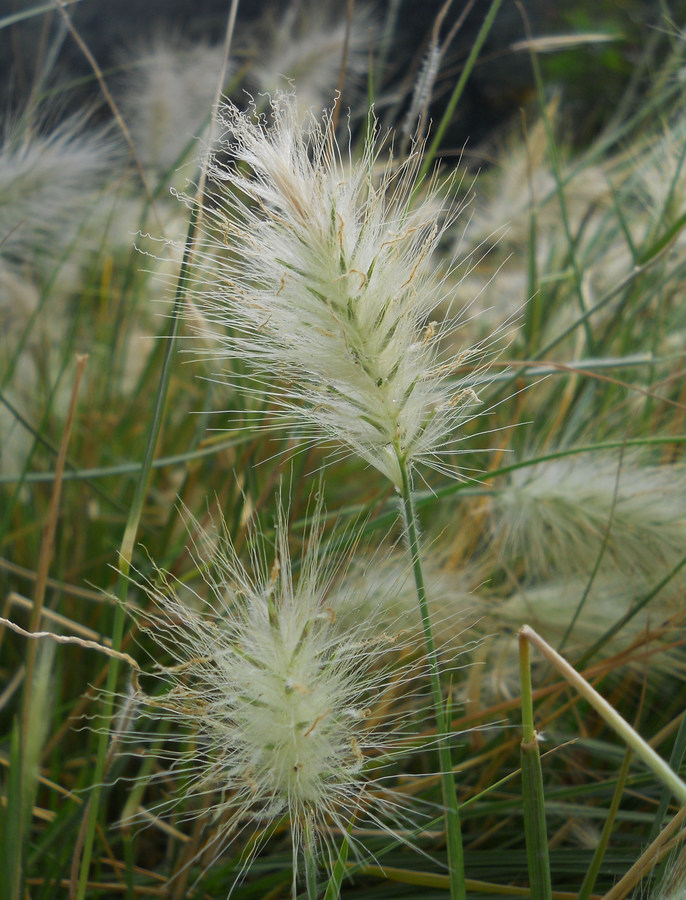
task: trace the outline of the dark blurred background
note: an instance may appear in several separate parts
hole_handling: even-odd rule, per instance
[[[679,38],[686,9],[686,0],[674,0],[668,7],[656,0],[526,0],[504,0],[461,102],[446,143],[459,148],[468,138],[473,146],[533,98],[533,81],[529,53],[515,46],[526,37],[522,10],[526,11],[534,37],[600,32],[614,37],[611,42],[587,44],[539,54],[547,86],[562,92],[568,125],[568,139],[581,144],[593,135],[615,108],[632,77],[650,77],[650,62],[640,76],[647,52],[667,52],[668,42]],[[0,106],[6,119],[19,114],[36,81],[36,62],[52,52],[50,82],[41,86],[51,116],[57,117],[88,105],[100,104],[99,117],[108,116],[88,62],[55,13],[30,14],[40,0],[0,0]],[[116,79],[124,51],[136,47],[141,40],[161,33],[182,35],[186,40],[222,41],[230,4],[227,0],[82,0],[68,5],[69,15],[108,78]],[[400,91],[420,64],[443,0],[400,0],[395,35],[388,58],[384,89]],[[491,3],[487,0],[476,0],[445,56],[431,109],[432,118],[437,119]],[[246,42],[258,19],[269,13],[276,21],[291,4],[278,0],[241,0],[238,13],[237,38]],[[379,37],[394,0],[375,0],[371,5],[377,34],[372,34],[372,43]],[[441,33],[445,36],[464,8],[464,0],[454,0],[445,18]]]

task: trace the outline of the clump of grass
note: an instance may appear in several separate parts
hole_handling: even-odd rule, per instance
[[[513,634],[528,618],[678,770],[683,767],[683,531],[682,498],[684,293],[681,150],[683,41],[656,30],[653,85],[639,104],[629,88],[623,114],[585,148],[568,148],[564,90],[553,101],[541,82],[537,110],[488,142],[483,172],[465,172],[472,151],[454,164],[442,122],[430,151],[385,139],[357,89],[365,82],[379,114],[402,130],[413,93],[427,109],[443,83],[428,66],[403,98],[395,91],[394,2],[387,10],[382,48],[369,44],[369,12],[349,4],[350,22],[327,7],[294,4],[281,11],[259,53],[239,10],[221,142],[206,131],[221,56],[212,43],[160,44],[151,58],[123,63],[140,87],[148,76],[166,104],[167,132],[136,111],[149,92],[121,103],[150,182],[145,189],[97,129],[9,127],[3,157],[15,166],[0,191],[6,229],[0,237],[0,280],[4,317],[0,502],[2,617],[20,630],[0,634],[0,775],[7,816],[0,816],[0,852],[11,874],[3,899],[161,894],[285,898],[302,888],[312,898],[495,894],[524,884],[532,832],[550,860],[550,874],[528,873],[537,897],[555,890],[623,895],[651,873],[660,882],[661,835],[678,842],[680,781],[645,772],[545,662],[536,662],[524,704],[516,694]],[[73,348],[91,353],[67,457],[60,510],[50,497]],[[15,727],[27,670],[26,625],[65,639],[25,693],[39,717],[33,730]],[[522,705],[529,753],[542,730],[534,816],[523,825],[518,746]],[[175,357],[177,318],[167,342],[138,341],[168,328],[155,314],[163,282],[173,282],[187,356]],[[168,188],[180,189],[201,141],[215,154],[195,200],[169,203]],[[457,59],[441,43],[458,21],[449,7],[426,29],[447,80]],[[115,716],[111,705],[122,684],[116,665],[147,653],[151,661]],[[48,579],[41,533],[46,516],[56,529]],[[176,510],[181,503],[197,518],[195,547]],[[319,115],[343,84],[342,115]],[[295,96],[272,95],[281,75],[295,79]],[[318,501],[309,505],[311,474],[322,470]],[[344,549],[335,534],[346,520],[355,538]],[[191,207],[191,239],[174,247]],[[470,55],[453,97],[463,90],[476,54]],[[287,530],[278,484],[292,500]],[[423,178],[439,151],[441,177]],[[33,93],[36,103],[44,87],[49,54]],[[46,601],[30,601],[37,575]],[[95,732],[80,728],[86,715],[101,723]]]

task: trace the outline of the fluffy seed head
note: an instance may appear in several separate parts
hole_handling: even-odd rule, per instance
[[[297,103],[301,118],[308,109],[320,110],[331,102],[339,83],[341,64],[347,39],[345,79],[345,95],[348,101],[361,85],[365,84],[369,63],[369,37],[373,32],[374,20],[369,7],[363,3],[356,3],[353,17],[349,23],[342,5],[334,0],[298,0],[298,2],[280,4],[276,18],[272,8],[251,30],[252,45],[248,50],[255,59],[247,75],[248,87],[257,93],[274,91],[287,80],[297,88]]]
[[[456,320],[430,321],[431,312],[442,299],[441,281],[432,278],[426,265],[454,211],[441,208],[436,190],[415,206],[413,200],[419,151],[397,166],[391,157],[378,173],[379,147],[370,138],[359,161],[345,160],[330,135],[330,121],[300,124],[293,95],[277,95],[271,106],[271,119],[226,105],[221,115],[225,131],[222,157],[214,157],[210,171],[220,197],[205,214],[214,225],[212,250],[204,257],[214,279],[206,290],[196,292],[206,327],[200,331],[220,347],[219,356],[247,361],[253,376],[252,388],[269,392],[274,375],[286,382],[274,395],[274,404],[286,413],[295,412],[313,426],[313,434],[323,433],[348,446],[399,486],[402,466],[424,462],[440,468],[446,439],[476,396],[453,373],[475,350],[444,359],[441,349]]]
[[[164,39],[160,36],[155,39],[151,46],[138,46],[128,63],[135,62],[123,93],[122,103],[137,151],[144,165],[162,172],[179,163],[184,151],[193,140],[205,135],[217,89],[217,81],[223,65],[223,47],[202,42],[184,44],[177,40]],[[187,154],[194,158],[194,150]]]
[[[162,586],[144,585],[157,612],[139,624],[173,657],[172,667],[156,669],[167,690],[153,696],[137,690],[137,721],[166,719],[171,725],[165,748],[157,752],[168,764],[159,778],[173,777],[175,785],[187,783],[181,798],[205,797],[220,824],[212,841],[216,857],[242,829],[287,817],[291,827],[295,867],[301,847],[334,849],[330,828],[346,830],[352,818],[369,816],[381,826],[380,808],[387,823],[402,813],[403,799],[383,800],[381,756],[402,748],[404,736],[397,728],[401,715],[376,706],[402,682],[404,696],[409,695],[408,670],[388,649],[396,644],[375,630],[368,614],[351,627],[338,626],[336,611],[346,593],[345,580],[338,582],[334,564],[321,561],[320,533],[316,521],[297,578],[292,572],[283,515],[277,526],[275,560],[270,567],[258,540],[249,572],[226,537],[219,540],[206,579],[211,590],[210,602],[195,597],[197,611],[179,599],[179,586],[161,572]],[[371,780],[365,769],[371,757],[374,761],[374,789],[367,795]],[[142,736],[131,729],[124,740],[137,742]]]
[[[609,456],[583,455],[552,460],[511,472],[509,484],[489,498],[490,528],[494,544],[503,560],[511,567],[518,561],[523,564],[526,575],[536,578],[545,577],[556,571],[590,572],[605,540],[604,562],[634,576],[655,578],[659,572],[676,565],[682,554],[686,535],[686,511],[682,503],[684,476],[683,468],[675,465],[648,466],[627,454],[621,462]]]
[[[485,639],[477,658],[482,665],[470,668],[471,695],[483,690],[487,698],[517,698],[520,688],[517,643],[514,636],[524,623],[531,624],[549,643],[558,644],[565,637],[565,654],[582,653],[602,638],[644,596],[646,588],[621,571],[611,570],[596,577],[589,590],[588,577],[558,577],[530,586],[522,586],[508,598],[480,597],[484,616],[478,627]],[[605,643],[605,652],[617,656],[614,678],[643,677],[648,659],[651,669],[651,677],[673,679],[686,677],[686,671],[678,641],[685,619],[682,603],[669,602],[660,597],[624,624],[621,631]]]
[[[83,130],[83,121],[77,117],[67,120],[50,133],[36,134],[34,129],[21,124],[6,129],[0,140],[0,266],[20,268],[28,265],[30,271],[35,273],[39,261],[60,259],[71,250],[71,244],[79,237],[78,250],[82,249],[84,225],[111,171],[115,156],[112,147],[101,134],[86,134]]]

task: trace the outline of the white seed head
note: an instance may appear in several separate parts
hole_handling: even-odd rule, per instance
[[[686,508],[683,503],[684,470],[680,465],[646,466],[627,454],[621,464],[611,457],[585,454],[545,462],[515,471],[510,475],[509,484],[489,498],[490,528],[494,543],[502,559],[510,566],[521,562],[527,575],[544,578],[555,572],[591,572],[605,540],[604,562],[632,575],[651,579],[675,565],[681,557],[686,539]]]
[[[38,133],[24,122],[7,129],[0,144],[0,266],[28,267],[33,275],[41,262],[59,260],[62,265],[65,255],[78,256],[91,241],[84,240],[84,226],[92,212],[94,203],[110,175],[115,157],[112,145],[100,134],[86,134],[83,130],[83,121],[77,117],[64,122],[50,133]]]
[[[550,643],[557,644],[565,637],[565,654],[582,653],[606,635],[611,628],[636,605],[649,588],[617,570],[610,570],[596,577],[589,589],[588,577],[558,577],[530,586],[523,586],[507,598],[481,597],[485,614],[478,628],[485,638],[475,660],[483,664],[471,667],[469,675],[474,686],[470,692],[478,695],[482,690],[487,698],[511,698],[519,695],[520,685],[518,649],[515,634],[525,624],[529,624]],[[684,621],[683,602],[666,602],[660,596],[624,624],[620,632],[606,642],[605,653],[617,656],[617,678],[632,675],[642,679],[648,659],[654,678],[684,678],[686,671],[681,652],[677,647]]]
[[[197,142],[206,138],[223,62],[223,47],[202,42],[184,43],[178,40],[163,39],[160,35],[148,46],[139,46],[131,60],[126,63],[131,66],[122,98],[122,106],[137,152],[145,166],[161,172],[180,162],[184,154],[194,162],[198,154]],[[195,140],[197,146],[189,148]]]
[[[286,384],[277,391],[272,387],[275,405],[287,414],[295,412],[313,426],[312,434],[324,434],[342,442],[399,486],[402,466],[422,462],[440,468],[447,439],[473,399],[455,375],[455,368],[471,358],[472,350],[445,359],[440,352],[456,320],[430,323],[431,314],[441,299],[442,282],[431,276],[427,263],[455,210],[441,209],[436,190],[417,205],[413,201],[419,153],[396,165],[391,158],[378,174],[379,147],[370,138],[360,161],[345,160],[330,136],[330,121],[300,124],[293,95],[277,95],[271,104],[271,118],[239,111],[232,103],[223,107],[224,151],[232,162],[215,157],[209,173],[220,193],[216,203],[205,211],[213,227],[214,246],[204,259],[216,280],[196,297],[206,325],[202,335],[219,345],[219,356],[247,361],[253,374],[253,388],[268,392],[275,376]]]
[[[320,110],[331,103],[337,89],[347,39],[345,78],[345,95],[348,103],[353,92],[365,83],[369,65],[369,42],[374,23],[370,8],[362,2],[356,4],[348,33],[348,21],[343,7],[335,0],[308,0],[304,3],[298,2],[280,5],[277,19],[272,8],[252,29],[254,61],[247,75],[249,87],[257,93],[268,93],[283,87],[285,78],[297,89],[297,105],[301,119],[309,109]]]
[[[407,651],[400,641],[391,661],[388,641],[378,637],[368,611],[352,627],[340,628],[336,617],[337,592],[347,592],[334,563],[323,561],[317,514],[297,578],[292,572],[283,514],[277,524],[275,560],[270,566],[258,538],[249,572],[226,537],[214,541],[217,550],[205,577],[212,593],[209,601],[197,597],[195,610],[181,600],[175,583],[161,572],[161,584],[144,586],[157,611],[139,623],[172,657],[172,665],[156,668],[167,691],[153,696],[138,690],[135,721],[166,719],[171,725],[165,748],[155,751],[168,764],[159,777],[187,783],[182,795],[168,805],[205,794],[216,818],[223,822],[215,838],[215,857],[240,831],[287,817],[292,831],[294,865],[303,846],[333,852],[332,828],[346,830],[352,818],[369,816],[382,828],[406,815],[403,798],[384,799],[382,756],[403,750],[402,715],[381,706],[388,691],[410,693],[410,682],[421,666],[398,665],[397,652]],[[130,730],[124,741],[140,742],[141,732]],[[373,777],[365,771],[370,758],[374,763]]]

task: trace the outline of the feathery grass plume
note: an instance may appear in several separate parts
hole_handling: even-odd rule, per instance
[[[676,565],[686,547],[686,473],[681,465],[647,466],[626,455],[620,468],[617,458],[596,454],[584,454],[549,461],[516,470],[508,476],[509,483],[489,497],[490,531],[496,552],[510,566],[520,564],[527,577],[547,577],[556,572],[591,572],[608,531],[605,562],[635,577],[652,578]]]
[[[481,632],[492,636],[485,643],[485,666],[475,676],[483,681],[487,693],[500,697],[516,697],[519,689],[517,648],[513,636],[524,622],[529,623],[550,642],[557,644],[566,636],[565,653],[583,652],[603,637],[641,598],[645,590],[624,573],[615,570],[596,577],[589,591],[588,579],[556,577],[531,587],[522,587],[515,593],[501,601],[491,597],[483,604],[488,611],[480,625]],[[649,652],[651,676],[657,680],[661,678],[686,677],[686,670],[680,649],[669,646],[672,640],[679,640],[685,622],[683,604],[659,597],[625,624],[620,632],[608,641],[603,652],[608,655],[618,654],[635,645],[637,649],[635,662],[629,652],[622,667],[622,674],[632,670],[639,678],[645,674],[646,660],[643,649]],[[567,634],[578,609],[579,613],[571,632]]]
[[[98,214],[93,211],[108,181],[116,155],[113,142],[101,132],[85,132],[85,116],[72,117],[50,131],[41,128],[38,114],[25,111],[22,117],[4,123],[0,151],[0,320],[3,324],[0,340],[0,388],[24,418],[36,422],[57,376],[63,340],[69,329],[65,295],[82,288],[83,271],[100,237],[96,229],[88,228]],[[0,403],[0,471],[20,473],[35,438],[5,405]],[[64,393],[52,403],[65,411],[69,395]]]
[[[356,619],[361,615],[366,618],[382,633],[401,627],[406,634],[415,636],[417,645],[421,647],[421,625],[415,585],[407,565],[407,555],[395,552],[380,555],[359,553],[345,577],[350,589],[347,600],[343,598],[337,605],[337,620],[341,626],[354,628]],[[458,653],[463,653],[475,635],[465,636],[483,612],[481,600],[470,591],[479,578],[474,570],[449,571],[440,567],[439,561],[431,557],[424,565],[429,609],[438,647],[442,656],[453,664]]]
[[[114,158],[113,144],[101,134],[84,132],[82,119],[78,117],[67,120],[48,134],[40,134],[24,120],[5,129],[0,150],[0,264],[18,269],[27,267],[34,278],[41,263],[63,259],[68,252],[71,266],[82,249],[90,245],[81,232],[95,201],[110,177]],[[72,245],[79,236],[78,253],[72,252]]]
[[[409,108],[402,126],[403,135],[409,139],[421,117],[425,116],[429,106],[436,79],[439,72],[443,54],[443,49],[436,40],[432,40],[416,79]]]
[[[581,654],[605,636],[644,596],[645,588],[620,571],[612,570],[597,576],[589,588],[588,578],[556,576],[531,586],[523,586],[505,599],[479,592],[473,593],[473,609],[482,611],[474,632],[479,638],[468,674],[464,695],[492,702],[517,697],[520,691],[518,650],[515,635],[524,622],[531,624],[550,643],[557,645],[565,638],[565,654]],[[624,624],[621,630],[607,641],[603,649],[604,656],[618,656],[617,676],[621,678],[624,688],[641,681],[649,664],[651,677],[658,687],[675,679],[686,680],[686,667],[680,647],[685,619],[681,598],[659,596]],[[536,665],[547,668],[540,660]]]
[[[628,220],[637,242],[648,225],[654,238],[658,230],[665,229],[674,224],[683,213],[686,200],[686,168],[684,154],[684,139],[686,135],[686,117],[680,109],[657,135],[653,134],[643,144],[634,148],[625,163],[625,173],[628,205],[632,207],[633,217]],[[682,228],[676,244],[683,250],[684,235]]]
[[[180,162],[184,154],[195,163],[198,152],[197,143],[207,135],[211,111],[217,91],[217,79],[223,66],[224,46],[198,42],[194,43],[158,36],[147,46],[138,46],[125,64],[131,67],[123,91],[122,108],[136,148],[144,165],[161,174]]]
[[[330,105],[338,86],[348,27],[343,5],[331,0],[308,0],[304,3],[299,1],[285,4],[285,9],[278,8],[280,17],[275,21],[273,8],[255,25],[255,48],[248,45],[247,52],[255,57],[247,77],[247,85],[257,93],[269,93],[283,87],[285,78],[297,88],[294,101],[297,105],[299,118],[303,118],[308,110],[318,111]],[[369,43],[373,25],[373,19],[370,8],[366,4],[356,3],[351,21],[345,67],[345,97],[349,99],[365,82],[369,65]]]
[[[98,327],[108,314],[117,315],[114,304],[99,306],[94,317],[94,288],[96,268],[104,264],[102,290],[118,267],[111,262],[131,252],[134,232],[140,219],[141,202],[121,192],[128,184],[117,164],[123,160],[115,141],[102,130],[86,131],[86,115],[71,117],[52,130],[43,132],[35,120],[39,114],[28,112],[5,127],[0,153],[0,319],[4,325],[0,341],[0,388],[25,421],[37,426],[43,417],[61,418],[66,412],[71,391],[66,379],[60,381],[64,360],[75,342],[90,353],[107,359],[112,355],[111,336],[117,330]],[[7,473],[21,473],[36,436],[4,405],[0,405],[0,469]],[[139,349],[135,356],[139,365],[146,351]]]
[[[163,687],[153,695],[136,688],[134,722],[124,740],[135,744],[150,737],[149,727],[137,732],[134,728],[147,720],[168,722],[163,746],[153,751],[164,767],[154,779],[174,781],[176,797],[153,808],[160,812],[190,800],[189,818],[209,811],[214,826],[203,853],[215,861],[231,842],[258,837],[245,853],[241,873],[245,872],[273,824],[287,819],[291,829],[295,890],[299,856],[321,854],[331,866],[336,858],[336,833],[345,834],[353,818],[390,831],[408,825],[409,801],[384,786],[385,776],[391,777],[393,760],[417,743],[418,691],[424,663],[405,663],[401,658],[407,650],[401,638],[377,631],[362,593],[358,598],[365,611],[354,624],[339,625],[336,609],[351,606],[351,592],[360,589],[348,583],[341,565],[343,547],[339,543],[333,553],[322,546],[321,505],[317,505],[297,575],[290,557],[285,513],[278,507],[273,564],[263,534],[253,531],[249,566],[244,565],[227,535],[205,532],[198,525],[193,550],[210,596],[191,595],[192,605],[181,598],[190,589],[159,571],[157,583],[142,584],[154,608],[141,617],[140,626],[173,661],[168,667],[156,664],[153,673]],[[409,706],[392,709],[389,700],[400,693]]]
[[[4,323],[0,335],[0,380],[5,398],[15,407],[22,407],[28,402],[36,402],[40,393],[40,364],[44,357],[46,335],[38,335],[37,328],[27,332],[31,319],[38,311],[40,300],[39,290],[10,267],[0,266],[0,320]],[[8,406],[0,402],[0,472],[20,472],[33,442],[33,436],[23,426]]]
[[[438,324],[429,317],[442,298],[442,281],[431,276],[427,263],[444,230],[458,211],[441,206],[436,185],[418,205],[412,204],[420,148],[400,164],[391,158],[377,173],[380,149],[370,137],[359,162],[347,161],[331,137],[329,117],[302,125],[293,95],[277,94],[271,104],[272,122],[262,115],[243,112],[229,102],[219,116],[225,129],[223,145],[234,161],[226,165],[218,156],[210,164],[210,177],[218,188],[217,202],[205,211],[214,226],[212,253],[206,254],[206,265],[218,281],[195,295],[205,323],[197,329],[216,346],[220,357],[245,361],[252,369],[252,388],[268,394],[283,414],[296,414],[310,424],[312,436],[323,434],[343,443],[400,487],[403,469],[421,463],[452,472],[443,460],[452,448],[450,436],[477,395],[454,376],[459,367],[478,352],[473,347],[454,357],[441,348],[460,320],[449,314]],[[276,390],[269,382],[279,375],[285,383]]]
[[[525,141],[518,132],[510,133],[490,153],[494,155],[493,164],[480,174],[477,182],[479,189],[467,230],[467,235],[472,245],[480,244],[507,227],[506,241],[507,249],[520,249],[526,246],[530,236],[530,218],[533,211],[543,231],[553,229],[563,241],[562,221],[556,181],[550,162],[543,120],[539,120],[528,130]],[[610,202],[610,192],[603,168],[597,164],[580,162],[573,159],[569,150],[562,144],[557,147],[563,158],[561,175],[565,191],[566,209],[571,231],[574,235],[592,207],[607,207]]]

